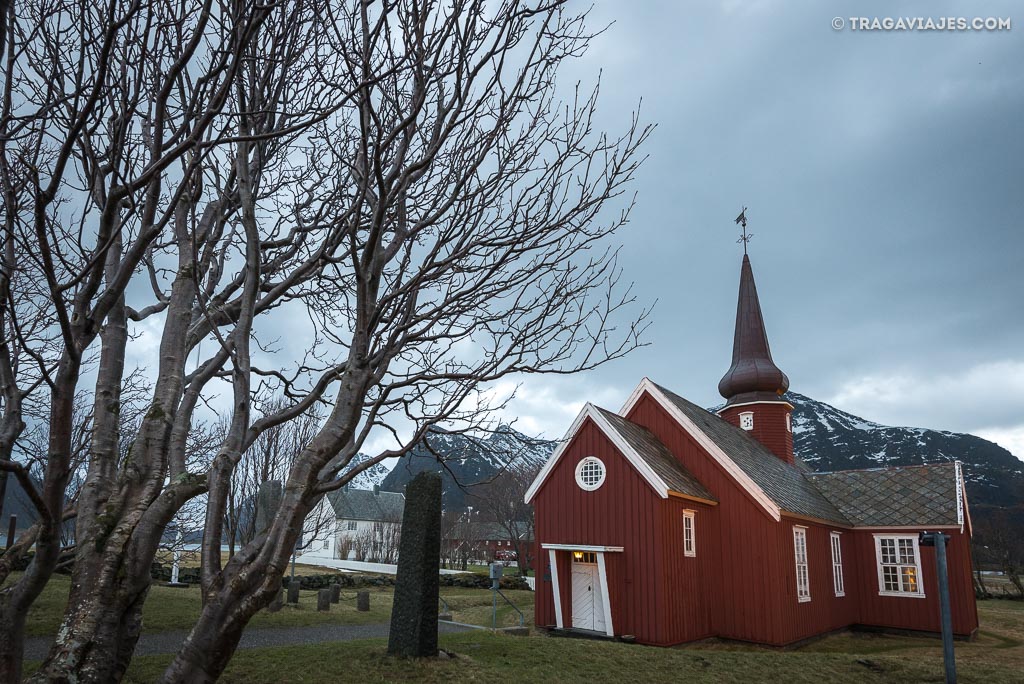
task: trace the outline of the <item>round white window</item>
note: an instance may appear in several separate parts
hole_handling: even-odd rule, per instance
[[[591,456],[581,460],[577,466],[576,471],[576,481],[581,488],[586,491],[592,491],[597,489],[602,486],[606,476],[606,471],[603,462],[597,458]]]

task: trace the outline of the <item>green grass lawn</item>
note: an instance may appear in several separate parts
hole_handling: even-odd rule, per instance
[[[277,682],[483,682],[506,681],[559,682],[706,682],[823,684],[833,682],[944,682],[939,640],[858,634],[834,636],[792,651],[729,644],[720,646],[705,644],[668,649],[609,642],[537,636],[521,638],[481,631],[441,636],[441,646],[457,655],[451,660],[407,661],[385,656],[386,642],[378,639],[335,644],[274,648],[238,652],[222,681],[254,684]],[[1024,604],[992,601],[981,604],[983,633],[974,643],[957,643],[959,676],[962,683],[1010,684],[1024,681]],[[151,682],[169,662],[170,655],[135,658],[127,679],[132,682]]]
[[[387,622],[390,618],[393,590],[389,587],[366,588],[371,592],[370,612],[356,611],[356,588],[344,588],[341,593],[341,601],[324,614],[316,610],[316,590],[301,590],[299,606],[287,605],[277,613],[262,611],[249,623],[252,628],[297,626],[319,624],[375,624]],[[198,588],[176,589],[153,584],[143,610],[143,633],[190,629],[201,611],[201,597]],[[48,636],[57,633],[70,589],[70,578],[58,574],[52,579],[29,611],[26,627],[28,636]],[[491,625],[491,591],[456,587],[442,587],[441,594],[452,610],[454,620],[471,624]],[[533,592],[523,590],[503,592],[526,613],[527,624],[532,624],[533,608]],[[518,615],[503,602],[498,614],[499,626],[518,625]]]
[[[504,680],[548,682],[661,681],[763,682],[823,684],[827,682],[943,682],[941,644],[937,639],[851,633],[830,636],[797,649],[781,650],[731,643],[708,642],[667,649],[610,642],[557,638],[539,634],[524,638],[478,631],[441,636],[441,645],[458,656],[450,660],[404,661],[386,657],[383,639],[239,651],[222,681],[255,684],[266,682],[343,682],[444,681],[489,682]],[[960,682],[1024,683],[1024,602],[991,600],[979,603],[982,629],[976,641],[956,644]],[[361,624],[386,622],[390,617],[392,590],[382,588],[372,592],[370,613],[357,613],[354,606],[355,589],[344,589],[342,602],[327,613],[315,612],[315,591],[303,591],[299,607],[287,607],[277,614],[260,613],[251,623],[252,628],[330,623]],[[199,592],[194,588],[183,590],[154,586],[144,612],[144,629],[147,633],[190,627],[199,610]],[[29,629],[32,635],[55,634],[69,586],[68,578],[57,577],[29,613]],[[443,588],[442,592],[457,621],[490,626],[491,594],[487,589]],[[156,678],[172,657],[168,655],[134,658],[127,681],[148,682]],[[527,624],[532,624],[532,591],[508,591],[507,595],[526,612]],[[499,625],[516,625],[517,617],[510,608],[500,608]]]

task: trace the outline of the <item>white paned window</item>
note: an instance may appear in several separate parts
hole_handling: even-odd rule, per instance
[[[840,536],[839,532],[832,532],[830,536],[835,596],[840,597],[845,596]]]
[[[792,432],[792,418],[791,414],[787,413],[786,416],[786,423],[787,431]]]
[[[799,526],[794,526],[794,545],[796,577],[797,597],[799,602],[806,602],[811,600],[809,582],[806,528]]]
[[[686,510],[683,515],[683,530],[684,556],[695,556],[695,518],[694,511]]]
[[[740,427],[744,430],[753,430],[754,424],[754,416],[753,412],[745,412],[739,414],[740,423]]]
[[[347,530],[352,531],[353,531],[357,530],[358,526],[358,522],[354,520],[350,520],[348,521],[347,522]]]
[[[579,486],[586,491],[592,491],[598,489],[604,482],[606,475],[606,471],[603,462],[597,458],[592,456],[588,456],[580,461],[576,469],[576,481]]]
[[[893,596],[924,597],[921,576],[920,556],[917,536],[885,535],[875,535],[876,555],[878,566],[879,594]]]

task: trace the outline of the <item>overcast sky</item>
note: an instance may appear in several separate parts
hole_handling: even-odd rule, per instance
[[[642,119],[658,124],[635,186],[640,196],[632,222],[621,234],[624,269],[642,301],[658,301],[645,350],[576,379],[529,379],[513,409],[522,429],[560,438],[585,400],[616,410],[644,375],[705,406],[718,403],[717,382],[729,365],[741,254],[734,217],[749,206],[752,262],[775,361],[790,376],[792,389],[877,422],[971,432],[994,440],[1024,458],[1024,118],[1024,7],[1014,3],[774,2],[596,2],[592,26],[614,23],[564,78],[591,82],[602,71],[602,116],[608,129],[620,129],[642,97]],[[1011,17],[1012,30],[996,32],[866,32],[849,30],[849,17]],[[845,18],[845,30],[832,29],[834,17]]]

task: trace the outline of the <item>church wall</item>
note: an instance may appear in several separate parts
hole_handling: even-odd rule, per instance
[[[724,638],[782,644],[788,632],[782,618],[782,597],[778,588],[785,582],[784,558],[791,561],[791,546],[780,547],[778,525],[750,495],[742,489],[702,447],[650,396],[643,396],[632,408],[628,418],[653,432],[695,477],[718,499],[719,504],[707,512],[705,521],[698,526],[702,542],[700,553],[710,553],[710,563],[703,586],[709,600],[712,632]]]
[[[642,643],[666,644],[669,637],[663,621],[665,588],[662,566],[663,558],[660,505],[663,500],[594,424],[587,418],[534,498],[538,571],[535,599],[535,621],[538,626],[554,626],[556,622],[548,551],[541,547],[542,543],[582,545],[621,546],[625,551],[605,553],[609,577],[609,593],[614,631],[617,635],[632,634]],[[604,463],[607,473],[604,484],[595,491],[583,491],[575,481],[575,468],[584,456],[596,456]],[[556,551],[565,626],[571,626],[571,571],[569,551]]]
[[[780,608],[785,627],[777,644],[788,644],[849,626],[857,621],[858,603],[862,595],[859,565],[851,558],[857,552],[850,530],[831,525],[783,516],[782,522],[777,525],[777,543],[785,550],[782,571],[784,580],[779,589],[781,599]],[[803,602],[798,600],[796,586],[796,562],[794,542],[794,526],[802,526],[806,531],[807,539],[808,573],[811,600]],[[836,596],[832,561],[831,532],[839,532],[842,562],[843,596]]]
[[[934,548],[920,547],[923,598],[879,595],[874,534],[878,532],[904,534],[916,536],[923,529],[894,531],[858,529],[853,534],[856,551],[855,559],[861,581],[858,604],[860,609],[856,622],[863,625],[889,628],[936,632],[940,631],[938,578]],[[947,561],[954,634],[962,636],[971,635],[978,628],[978,618],[973,586],[969,534],[955,530],[944,530],[951,538],[947,546]]]

